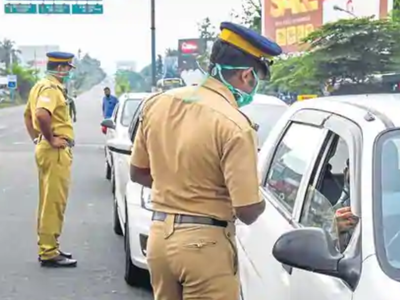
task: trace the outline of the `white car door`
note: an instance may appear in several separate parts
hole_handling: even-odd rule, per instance
[[[107,141],[113,139],[116,137],[116,129],[108,128],[107,127],[106,140]],[[110,167],[113,167],[114,157],[113,153],[111,152],[106,148],[107,162],[109,163]],[[111,118],[113,121],[115,126],[117,126],[117,119],[119,108],[120,107],[119,104],[117,104],[113,112],[113,114]]]
[[[314,176],[309,183],[309,192],[305,195],[301,211],[298,218],[300,227],[316,227],[328,230],[336,239],[337,233],[334,223],[330,223],[336,210],[332,206],[332,202],[341,198],[330,199],[330,194],[327,185],[331,184],[344,188],[338,180],[330,181],[325,178],[339,178],[346,166],[346,161],[351,161],[347,171],[350,177],[350,186],[355,186],[360,181],[361,171],[354,166],[361,166],[361,155],[356,155],[362,151],[361,144],[362,138],[361,131],[356,124],[346,119],[333,115],[324,124],[325,129],[328,130],[328,139],[320,153],[321,159],[314,164],[313,171]],[[290,281],[291,291],[291,300],[307,300],[311,299],[328,300],[352,300],[354,289],[361,275],[361,266],[362,262],[360,237],[361,233],[359,223],[352,235],[349,243],[344,246],[342,251],[348,260],[352,260],[354,286],[342,279],[294,268]],[[360,216],[361,212],[359,208],[361,204],[359,190],[351,187],[349,197],[352,210]],[[327,177],[327,163],[330,167],[329,176]]]
[[[255,223],[249,226],[237,225],[238,246],[241,256],[241,272],[242,294],[243,300],[259,300],[271,298],[282,300],[290,300],[290,277],[293,269],[276,261],[272,255],[272,249],[275,242],[282,234],[293,229],[293,220],[298,208],[298,201],[304,193],[301,183],[309,179],[310,166],[316,158],[316,154],[321,146],[326,135],[326,130],[298,123],[291,122],[282,128],[283,136],[281,135],[275,143],[270,153],[275,153],[274,157],[258,162],[262,164],[268,164],[261,188],[261,193],[266,203],[266,210]],[[307,136],[308,143],[304,143],[304,136]]]
[[[120,218],[123,224],[125,224],[126,210],[125,194],[127,185],[130,180],[130,157],[132,145],[136,132],[139,121],[139,115],[141,107],[140,104],[133,117],[127,133],[121,132],[117,137],[112,140],[108,141],[108,146],[115,156],[116,160],[114,168],[115,168],[116,190],[116,197],[118,208]]]

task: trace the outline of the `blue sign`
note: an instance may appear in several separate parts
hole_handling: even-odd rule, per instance
[[[16,89],[17,87],[17,76],[15,75],[7,75],[7,85],[9,89]]]
[[[35,4],[23,4],[17,3],[19,4],[5,4],[4,6],[4,10],[5,14],[37,14],[38,10],[37,5]]]
[[[68,4],[39,4],[39,14],[70,14],[71,12],[71,6]]]
[[[101,4],[73,4],[72,7],[72,14],[103,14],[103,5]]]

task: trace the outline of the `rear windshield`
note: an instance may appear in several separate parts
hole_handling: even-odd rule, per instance
[[[265,141],[273,127],[279,119],[283,113],[287,110],[287,106],[255,103],[257,104],[252,104],[242,107],[241,110],[244,113],[254,122],[260,126],[257,132],[259,143],[260,148]]]
[[[126,127],[128,127],[130,124],[134,114],[136,111],[141,102],[142,99],[129,99],[125,101],[122,113],[121,122],[122,125]]]

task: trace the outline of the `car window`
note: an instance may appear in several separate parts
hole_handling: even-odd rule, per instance
[[[115,124],[117,119],[117,118],[120,105],[119,106],[119,102],[118,105],[117,103],[113,111],[112,117],[111,117]]]
[[[390,270],[389,275],[393,278],[400,278],[400,183],[400,130],[394,130],[383,135],[379,138],[375,154],[376,155],[374,168],[376,175],[373,186],[374,190],[375,200],[374,213],[376,222],[374,222],[376,238],[376,247],[380,250],[377,251],[379,260],[382,262],[380,265]]]
[[[293,211],[294,205],[302,178],[316,152],[318,151],[321,140],[324,135],[324,131],[319,128],[307,125],[297,123],[293,123],[286,132],[283,138],[278,146],[270,167],[265,185],[267,190],[271,191],[274,196],[281,202],[289,212]],[[307,136],[307,143],[303,140]]]
[[[326,230],[332,237],[340,251],[344,251],[349,243],[353,233],[354,227],[349,228],[341,226],[335,219],[335,214],[337,210],[350,206],[350,182],[349,161],[349,148],[344,139],[330,131],[329,136],[329,140],[321,151],[320,156],[320,161],[314,166],[313,175],[309,184],[304,202],[300,219],[300,224],[306,227],[317,227]]]
[[[265,141],[273,127],[282,115],[287,109],[289,107],[282,105],[276,105],[257,103],[253,104],[242,107],[241,110],[247,117],[255,123],[259,125],[257,132],[259,147],[261,147]]]
[[[122,114],[121,119],[121,124],[126,127],[129,126],[135,113],[138,108],[140,104],[142,99],[130,99],[126,100],[123,106]]]
[[[145,101],[143,99],[140,103],[133,116],[129,127],[129,135],[132,142],[133,143],[136,133],[139,119],[140,113],[143,107]]]

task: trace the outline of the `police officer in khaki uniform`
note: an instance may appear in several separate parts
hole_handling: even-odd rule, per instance
[[[71,149],[74,145],[74,136],[72,124],[64,92],[64,83],[69,79],[71,74],[73,54],[61,52],[48,52],[47,76],[36,84],[31,90],[24,115],[27,131],[36,144],[35,155],[39,178],[39,198],[37,228],[39,251],[39,260],[42,266],[49,267],[74,267],[77,263],[70,254],[60,250],[58,240],[62,230],[64,216],[70,183],[70,177],[72,161],[72,154]]]
[[[256,33],[240,25],[224,22],[221,26],[221,32],[212,49],[208,78],[202,85],[185,87],[164,92],[146,100],[131,157],[131,180],[152,188],[153,220],[147,245],[147,257],[155,299],[160,300],[195,299],[238,300],[240,288],[234,222],[236,218],[247,224],[254,223],[266,207],[259,195],[257,171],[257,142],[254,126],[238,108],[251,102],[261,80],[268,79],[272,57],[281,54],[281,47]]]

